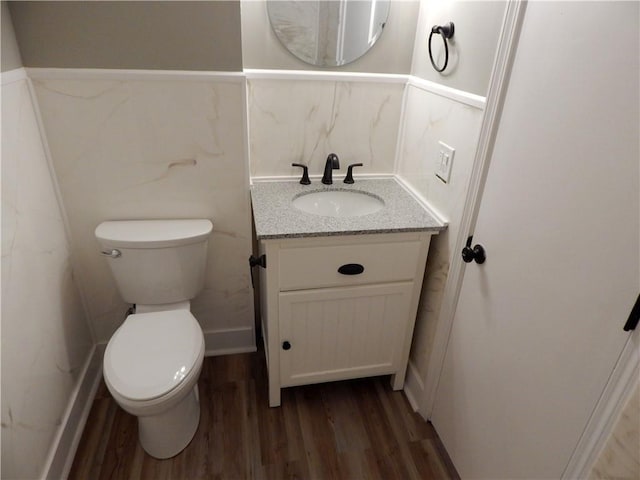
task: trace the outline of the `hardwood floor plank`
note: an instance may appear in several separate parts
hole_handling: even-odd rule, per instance
[[[283,392],[282,400],[292,407],[281,409],[283,414],[286,438],[287,450],[287,462],[293,462],[298,470],[303,476],[303,478],[309,478],[309,468],[300,419],[295,397],[295,393],[293,389],[288,389]]]
[[[258,408],[258,423],[260,443],[261,461],[262,465],[279,464],[283,464],[289,460],[296,460],[288,458],[286,429],[283,411],[281,408]],[[268,391],[262,387],[257,393],[258,395],[257,401],[259,406],[268,403]]]
[[[358,403],[361,407],[366,419],[365,426],[372,446],[371,450],[375,457],[379,468],[384,478],[411,478],[406,461],[401,452],[401,445],[397,438],[377,392],[374,381],[373,395],[371,391],[372,386],[363,380],[353,384]]]
[[[259,408],[257,403],[256,390],[256,381],[251,377],[247,384],[247,389],[246,424],[248,430],[247,434],[248,450],[250,466],[248,468],[252,475],[250,478],[255,478],[259,477],[262,466],[261,455],[258,453],[261,452],[261,446],[259,430],[258,416]]]
[[[249,457],[248,449],[250,446],[247,441],[248,434],[245,421],[246,401],[246,383],[236,382],[229,382],[223,386],[223,434],[222,439],[224,452],[223,459],[223,472],[227,474],[230,478],[250,478],[251,463],[246,461]]]
[[[137,419],[131,415],[118,408],[116,413],[108,443],[105,452],[104,460],[100,472],[99,479],[119,479],[128,477],[133,458],[133,454],[138,444]]]
[[[323,399],[325,403],[328,418],[334,431],[335,439],[338,452],[347,452],[357,450],[364,451],[371,446],[365,426],[365,420],[357,403],[353,394],[352,388],[348,382],[336,382],[331,389],[323,389]]]
[[[339,465],[335,443],[335,437],[330,423],[327,417],[324,403],[322,399],[322,386],[318,385],[295,387],[295,402],[298,412],[309,471],[311,478],[334,479],[339,477]]]
[[[148,457],[139,443],[135,448],[135,452],[133,454],[133,459],[132,459],[130,472],[128,478],[130,480],[138,480],[142,478],[142,474],[145,457]]]
[[[415,441],[429,438],[433,438],[433,427],[423,420],[418,413],[414,412],[406,397],[402,391],[393,391],[390,384],[384,382],[380,382],[376,384],[378,394],[380,398],[389,400],[385,404],[385,409],[388,415],[392,417],[400,428],[406,435],[402,436],[409,441]]]
[[[409,447],[416,466],[419,472],[420,478],[425,479],[431,479],[450,478],[444,463],[438,456],[432,440],[427,439],[413,442],[411,442]]]
[[[153,458],[146,454],[143,459],[140,475],[140,480],[167,480],[171,479],[171,472],[173,464],[173,459],[160,460]],[[121,477],[113,477],[117,479]]]
[[[103,428],[91,428],[85,429],[76,453],[76,458],[80,460],[73,463],[69,476],[70,479],[75,479],[98,478],[101,469],[105,454],[114,419],[118,408],[110,397],[96,398],[93,404],[87,422],[88,425],[101,425]]]
[[[137,419],[118,408],[103,383],[98,390],[70,474],[69,479],[151,479],[227,480],[250,479],[262,480],[301,479],[390,480],[415,478],[420,480],[443,479],[459,479],[433,427],[412,411],[402,393],[391,391],[386,377],[294,387],[282,390],[282,407],[268,407],[268,385],[263,353],[256,353],[206,358],[198,385],[201,407],[200,425],[193,439],[186,449],[172,459],[156,460],[145,453],[137,439]]]

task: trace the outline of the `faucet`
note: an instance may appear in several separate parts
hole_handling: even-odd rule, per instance
[[[330,153],[327,158],[324,170],[324,174],[322,178],[321,182],[326,185],[330,185],[333,183],[332,178],[332,169],[340,169],[339,159],[337,155],[333,153]]]

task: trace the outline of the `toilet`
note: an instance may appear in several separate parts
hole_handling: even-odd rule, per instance
[[[183,220],[135,220],[102,222],[94,231],[102,253],[106,257],[121,297],[127,302],[135,306],[135,313],[129,314],[110,339],[104,353],[103,370],[105,383],[117,403],[126,411],[138,418],[139,441],[146,452],[156,458],[165,459],[180,453],[190,442],[198,428],[200,411],[197,383],[204,357],[204,338],[200,325],[190,311],[190,300],[203,290],[208,240],[212,230],[212,223],[204,218]]]

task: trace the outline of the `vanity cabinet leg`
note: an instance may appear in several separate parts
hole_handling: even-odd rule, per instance
[[[269,407],[279,407],[281,404],[281,390],[279,385],[273,383],[276,382],[269,381]]]
[[[401,390],[403,389],[405,381],[406,369],[406,368],[403,369],[391,375],[391,381],[390,381],[392,388],[394,391]]]

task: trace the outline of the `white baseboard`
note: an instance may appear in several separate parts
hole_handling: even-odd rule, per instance
[[[418,399],[423,398],[424,394],[424,384],[415,365],[409,360],[404,387],[404,392],[414,412],[419,412],[419,403]]]
[[[42,478],[66,479],[68,475],[88,417],[102,374],[102,361],[104,349],[104,344],[93,347],[84,366],[79,380],[72,394],[61,425],[49,453],[43,472]]]
[[[205,356],[214,356],[241,353],[255,352],[257,350],[255,340],[255,336],[253,327],[242,327],[229,329],[204,331],[205,343]]]

